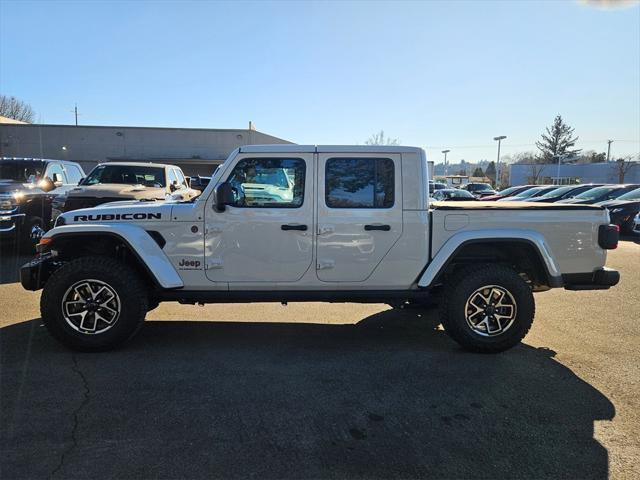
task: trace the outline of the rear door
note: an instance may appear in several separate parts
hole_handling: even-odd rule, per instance
[[[317,257],[316,266],[318,280],[325,282],[362,282],[367,279],[402,234],[402,178],[400,154],[346,154],[318,153]]]

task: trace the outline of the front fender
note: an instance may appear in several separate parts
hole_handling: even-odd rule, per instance
[[[536,231],[524,229],[498,229],[494,230],[472,230],[459,232],[448,239],[433,258],[418,280],[418,287],[429,287],[444,269],[460,248],[467,244],[486,241],[496,242],[501,241],[521,241],[532,245],[537,251],[544,264],[550,283],[554,286],[562,286],[562,275],[554,256],[543,235]]]
[[[78,237],[96,235],[108,235],[116,237],[125,243],[137,257],[148,272],[156,281],[160,287],[167,289],[184,287],[182,280],[168,258],[153,238],[141,227],[137,225],[115,223],[111,224],[86,224],[82,223],[56,227],[48,231],[42,238],[41,243],[51,245],[54,250],[56,240],[69,237]]]

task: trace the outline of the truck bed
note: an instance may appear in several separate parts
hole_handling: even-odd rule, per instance
[[[595,210],[602,210],[604,207],[593,205],[582,205],[553,203],[517,201],[510,202],[488,201],[435,201],[430,203],[430,207],[434,210]]]
[[[598,244],[598,226],[608,223],[608,211],[601,206],[529,202],[455,201],[431,202],[432,253],[436,254],[450,238],[461,232],[473,230],[490,232],[503,231],[506,237],[512,236],[513,231],[527,230],[536,232],[544,236],[546,247],[557,260],[563,273],[581,273],[587,264],[592,268],[599,268],[605,265],[606,253]]]

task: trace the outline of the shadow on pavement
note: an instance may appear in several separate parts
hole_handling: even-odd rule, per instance
[[[370,317],[355,325],[201,322],[148,322],[133,341],[119,351],[99,354],[72,353],[55,342],[37,320],[0,329],[2,417],[2,470],[4,478],[48,477],[187,478],[235,477],[284,478],[541,478],[546,477],[607,478],[608,452],[593,438],[594,421],[614,418],[614,407],[605,396],[553,359],[555,352],[523,345],[498,356],[464,353],[437,328],[431,313],[422,319],[415,311],[386,311]]]

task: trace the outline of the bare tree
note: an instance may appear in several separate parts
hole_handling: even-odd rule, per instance
[[[619,183],[624,183],[626,174],[633,168],[640,166],[640,162],[634,160],[632,155],[622,158],[620,158],[615,162],[619,180]]]
[[[527,166],[529,166],[529,170],[528,183],[537,185],[540,179],[543,172],[546,168],[548,164],[542,163],[532,163]]]
[[[380,132],[374,134],[369,137],[365,142],[366,145],[386,145],[395,146],[400,145],[399,139],[386,137],[383,130],[380,130]]]
[[[0,95],[0,115],[19,121],[32,123],[35,116],[35,113],[32,107],[28,104],[12,96]]]

